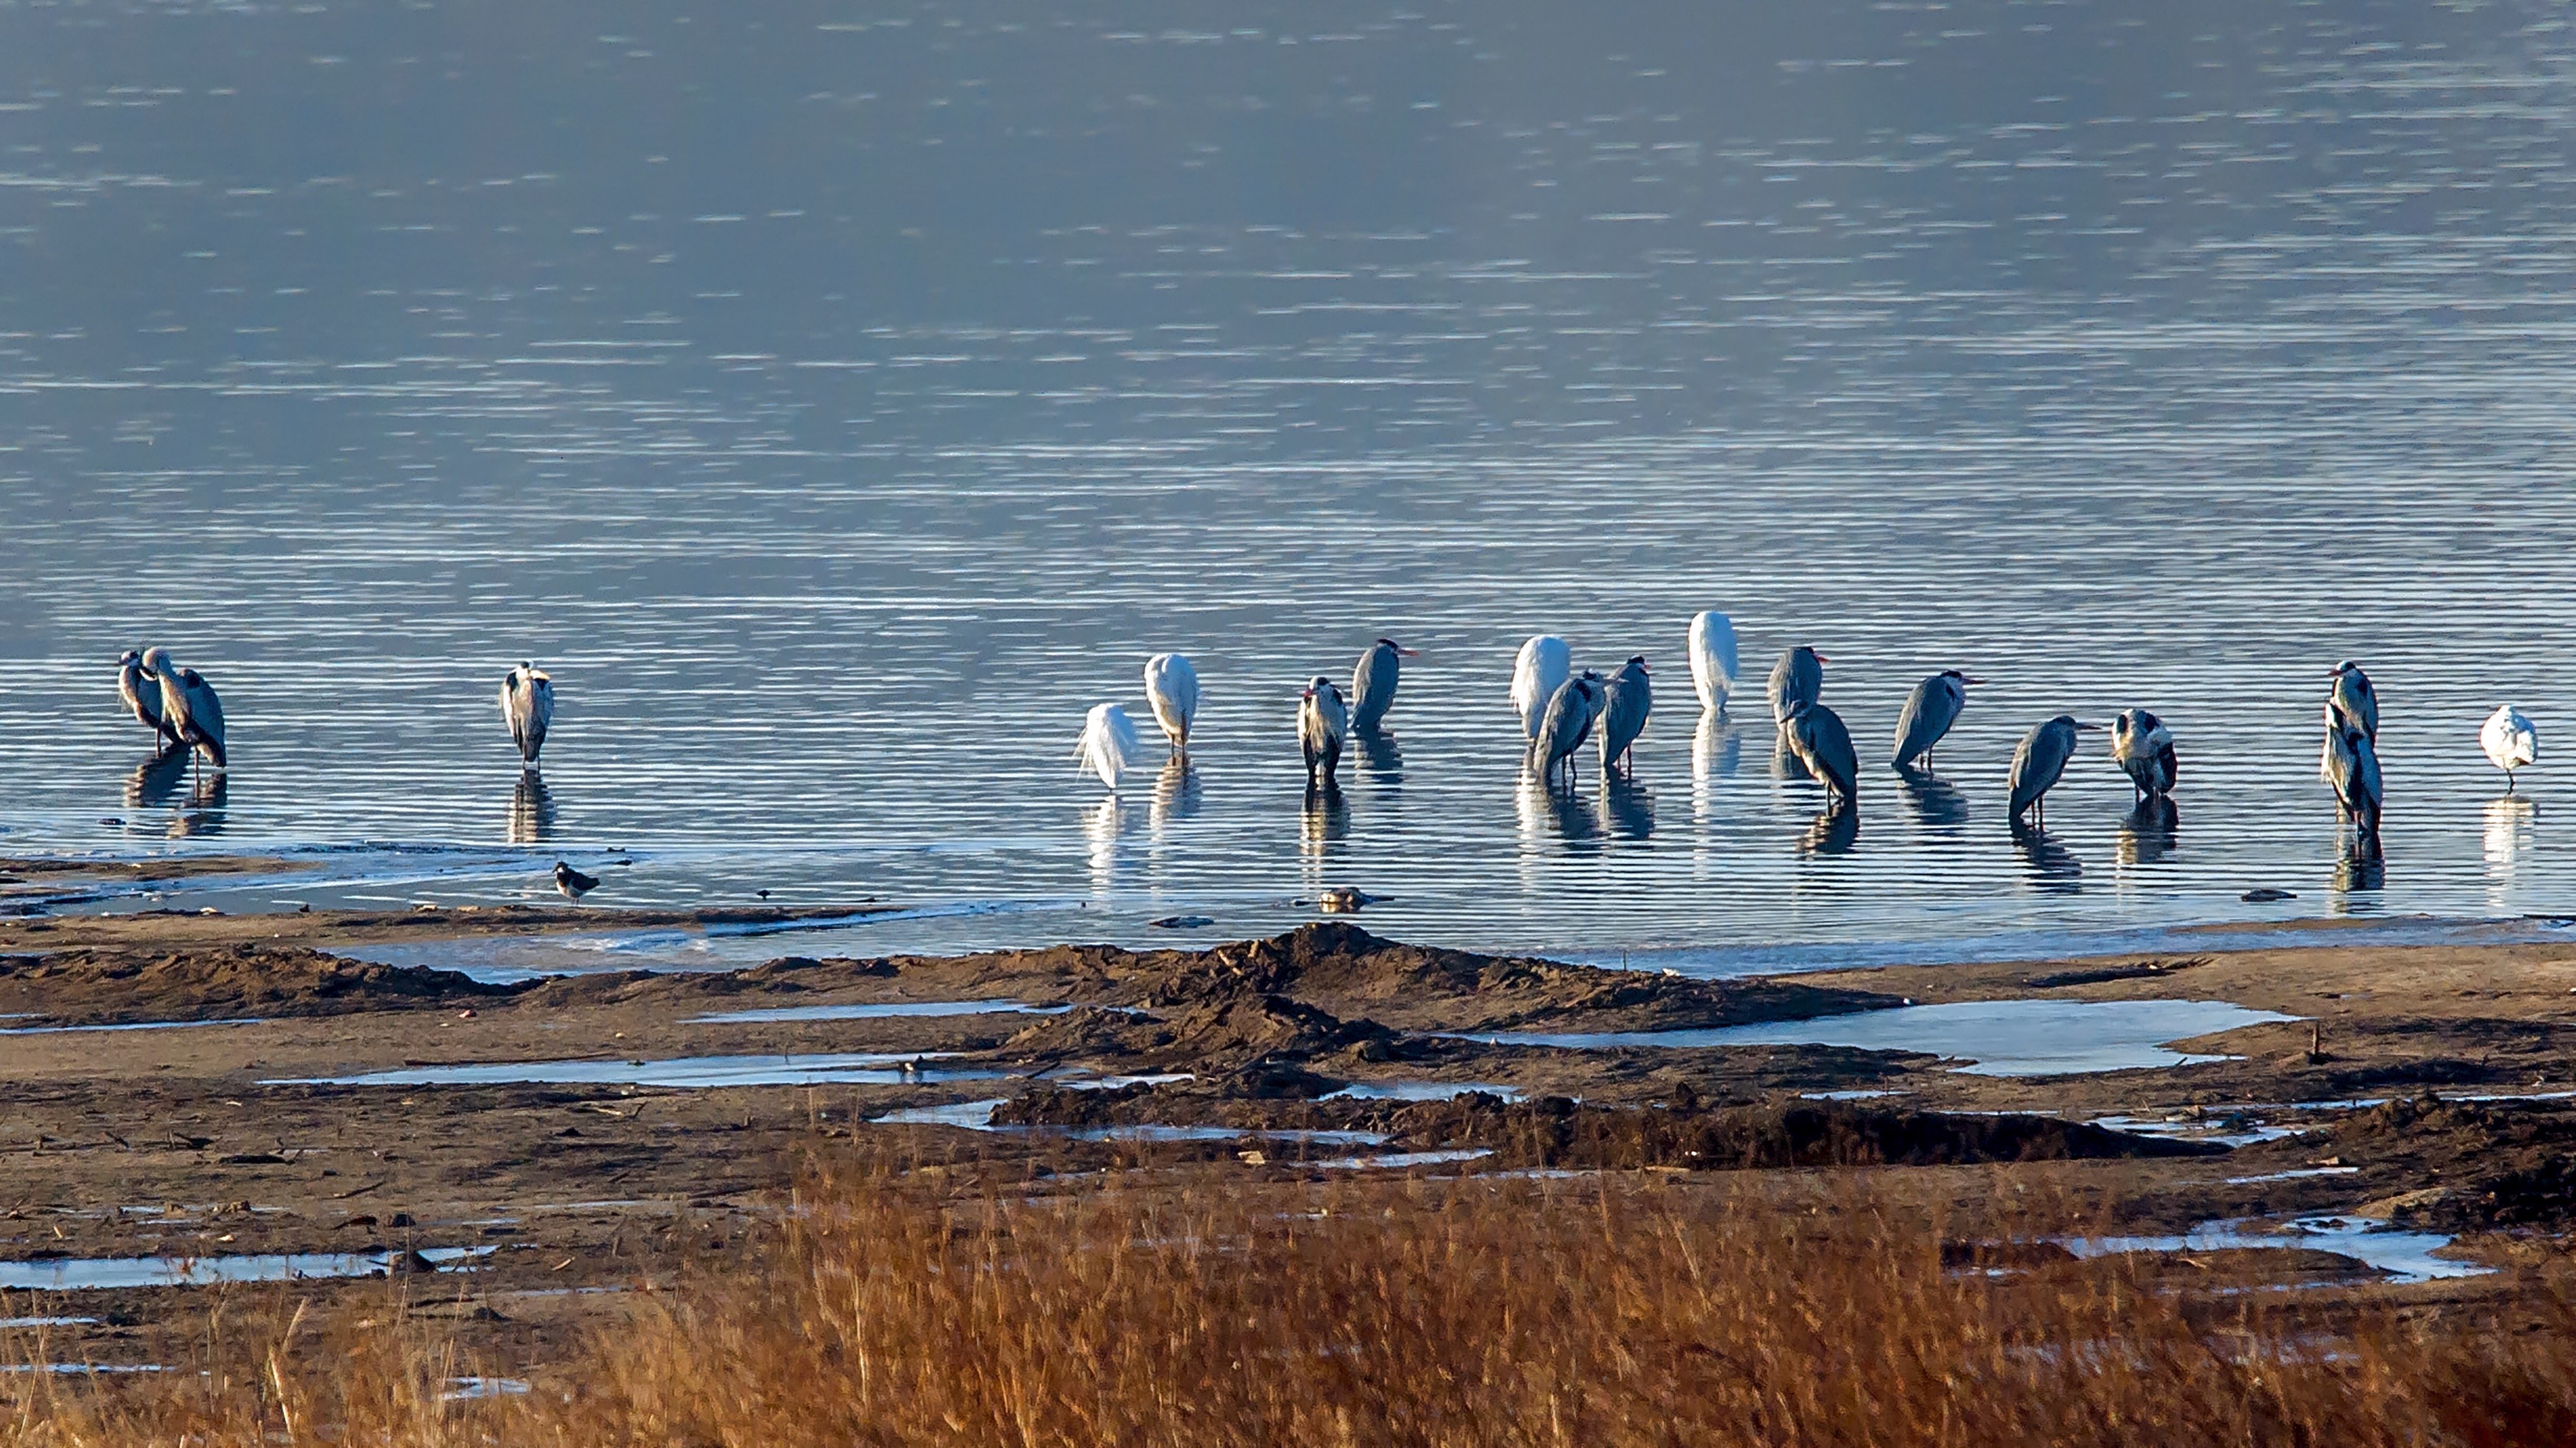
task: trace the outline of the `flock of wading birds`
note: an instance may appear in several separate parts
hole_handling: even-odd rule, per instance
[[[1596,737],[1600,771],[1633,770],[1631,748],[1644,729],[1653,702],[1646,657],[1632,656],[1613,674],[1572,670],[1570,645],[1558,635],[1529,637],[1517,654],[1509,694],[1525,733],[1524,767],[1547,785],[1573,787],[1577,752]],[[1403,660],[1419,654],[1381,636],[1357,661],[1348,697],[1329,676],[1315,675],[1302,691],[1296,726],[1311,792],[1331,792],[1346,738],[1377,733],[1394,701]],[[1846,724],[1821,698],[1825,656],[1801,644],[1784,652],[1769,674],[1766,695],[1783,747],[1830,793],[1836,811],[1856,806],[1858,757]],[[2328,674],[2321,770],[2364,851],[2375,854],[2384,798],[2376,745],[2379,709],[2372,684],[2360,666],[2347,659]],[[2076,755],[2080,735],[2104,728],[2062,713],[2031,728],[2015,749],[2008,777],[2011,819],[2044,821],[2046,794]],[[1899,770],[1930,769],[1932,750],[1961,715],[1968,687],[1984,681],[1948,668],[1917,684],[1898,715],[1890,763]],[[2108,726],[2110,759],[2129,777],[2140,805],[2170,796],[2179,772],[2172,734],[2154,713],[2130,707]],[[1731,620],[1713,610],[1695,615],[1688,629],[1688,659],[1703,711],[1722,715],[1738,681],[1738,650]],[[1074,756],[1112,790],[1145,760],[1138,730],[1120,704],[1104,703],[1091,708]],[[1143,680],[1151,712],[1175,753],[1186,753],[1200,692],[1195,670],[1181,654],[1161,653],[1146,661]],[[2536,729],[2529,718],[2507,703],[2481,729],[2482,749],[2513,787],[2513,771],[2536,761]]]

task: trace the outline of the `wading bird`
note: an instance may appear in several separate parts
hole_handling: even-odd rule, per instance
[[[1532,635],[1519,649],[1509,696],[1523,723],[1526,738],[1537,739],[1549,704],[1571,674],[1570,647],[1565,639],[1551,634]]]
[[[1316,675],[1302,693],[1298,719],[1298,733],[1307,770],[1309,788],[1334,788],[1335,773],[1349,727],[1348,706],[1329,676]]]
[[[1605,682],[1597,671],[1588,670],[1564,682],[1549,699],[1537,733],[1528,747],[1525,765],[1545,783],[1552,783],[1559,763],[1563,763],[1568,789],[1575,783],[1574,754],[1589,736],[1605,705]]]
[[[1807,771],[1845,804],[1856,803],[1857,755],[1844,722],[1832,708],[1811,700],[1795,703],[1780,726],[1782,735]]]
[[[118,687],[120,701],[136,721],[155,733],[159,752],[165,754],[185,747],[162,713],[160,683],[143,666],[141,652],[129,649],[120,657]]]
[[[2333,737],[2339,728],[2347,727],[2357,730],[2375,747],[2379,711],[2374,688],[2366,674],[2350,659],[2338,663],[2328,676],[2331,682],[2325,713],[2327,738],[2321,752],[2320,777],[2331,783],[2333,778],[2335,742]]]
[[[2060,778],[2068,761],[2074,756],[2080,732],[2100,731],[2100,725],[2080,723],[2071,716],[2062,714],[2035,726],[2017,745],[2009,771],[2009,818],[2018,822],[2027,811],[2034,813],[2035,822],[2044,826],[2044,795]]]
[[[1723,713],[1739,675],[1737,638],[1727,615],[1707,610],[1692,617],[1688,633],[1688,656],[1695,690],[1705,713]]]
[[[2131,779],[2136,793],[2134,803],[2169,795],[2177,779],[2177,761],[2170,732],[2153,713],[2133,707],[2120,712],[2110,730],[2110,756]]]
[[[1784,724],[1796,704],[1818,702],[1821,692],[1822,664],[1830,661],[1810,646],[1799,645],[1783,653],[1768,677],[1767,696],[1776,723]]]
[[[523,661],[506,675],[499,694],[499,705],[526,768],[534,768],[551,724],[553,709],[553,692],[550,676],[534,667],[533,662]]]
[[[2494,765],[2508,774],[2508,793],[2514,790],[2514,771],[2519,767],[2530,765],[2536,761],[2536,730],[2531,720],[2512,705],[2501,705],[2486,721],[2481,730],[2481,746]]]
[[[566,862],[558,861],[555,866],[553,876],[558,890],[568,898],[578,898],[596,888],[600,882],[599,878],[577,871]]]
[[[1624,759],[1628,760],[1624,772],[1633,779],[1632,745],[1645,727],[1651,708],[1651,686],[1645,657],[1633,655],[1618,673],[1605,682],[1600,718],[1601,772],[1606,776]]]
[[[2325,763],[2327,781],[2335,788],[2341,813],[2365,840],[2375,840],[2379,831],[2384,800],[2380,765],[2370,735],[2350,719],[2339,715],[2329,703]]]
[[[145,651],[140,662],[144,671],[159,682],[161,718],[183,746],[194,748],[198,757],[221,769],[226,768],[225,727],[220,702],[214,689],[194,670],[179,667],[164,648],[156,646]]]
[[[1903,770],[1919,760],[1928,771],[1931,749],[1951,728],[1964,707],[1966,686],[1985,682],[1954,668],[1924,679],[1910,694],[1897,722],[1892,759],[1893,766]]]
[[[1144,667],[1144,685],[1152,713],[1174,752],[1186,752],[1199,698],[1199,684],[1193,667],[1185,657],[1174,653],[1159,653],[1149,658]]]
[[[1355,667],[1352,690],[1352,728],[1360,734],[1371,735],[1377,733],[1394,699],[1398,685],[1401,659],[1420,656],[1417,651],[1401,646],[1391,639],[1380,637],[1360,658]]]
[[[1110,790],[1118,789],[1122,774],[1141,765],[1142,748],[1138,733],[1127,713],[1115,703],[1104,703],[1091,708],[1073,754],[1082,769],[1095,773]]]

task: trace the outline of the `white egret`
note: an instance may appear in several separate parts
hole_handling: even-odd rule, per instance
[[[1113,703],[1103,703],[1090,709],[1083,731],[1073,752],[1081,767],[1097,774],[1107,787],[1116,791],[1123,773],[1140,767],[1142,748],[1137,730],[1125,710]]]
[[[1726,614],[1707,610],[1692,617],[1688,633],[1688,656],[1695,690],[1705,713],[1723,713],[1740,674],[1736,634]]]
[[[2486,755],[2495,766],[2508,774],[2508,793],[2514,790],[2514,770],[2536,762],[2536,729],[2531,720],[2510,704],[2503,704],[2487,719],[2481,730],[2481,745]]]
[[[1571,674],[1570,645],[1560,636],[1541,634],[1528,638],[1518,651],[1510,693],[1511,701],[1521,718],[1526,738],[1536,739],[1549,704]]]
[[[1157,653],[1144,666],[1144,686],[1155,719],[1174,750],[1185,753],[1199,700],[1199,683],[1193,667],[1186,657],[1173,653]]]

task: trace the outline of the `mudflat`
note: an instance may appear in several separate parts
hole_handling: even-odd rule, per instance
[[[2013,1264],[2042,1235],[2154,1237],[2232,1263],[2223,1280],[2302,1285],[2323,1313],[2363,1299],[2502,1317],[2569,1253],[2576,1166],[2576,945],[2364,946],[2296,932],[2259,951],[1846,971],[1725,982],[1411,946],[1330,921],[1270,939],[1152,952],[1083,945],[949,957],[780,958],[733,972],[608,971],[513,981],[357,958],[367,950],[553,931],[667,930],[848,915],[853,911],[640,912],[568,908],[363,913],[49,915],[0,925],[0,1319],[50,1317],[38,1354],[56,1362],[143,1362],[221,1286],[178,1284],[172,1274],[294,1274],[315,1311],[444,1318],[488,1362],[540,1364],[634,1296],[752,1249],[803,1168],[863,1162],[943,1182],[957,1197],[1078,1191],[1092,1173],[1206,1175],[1285,1195],[1361,1173],[1623,1175],[1677,1191],[1750,1192],[1792,1210],[1855,1171],[1903,1184],[1957,1236],[1962,1262]],[[2045,1198],[2060,1219],[2034,1226],[2027,1203]]]

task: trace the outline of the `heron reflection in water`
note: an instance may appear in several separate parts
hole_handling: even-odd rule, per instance
[[[550,839],[556,820],[556,805],[540,773],[531,767],[523,769],[514,788],[508,819],[508,841],[515,845],[538,843]]]
[[[1634,840],[1645,840],[1652,835],[1655,826],[1652,789],[1622,776],[1605,780],[1601,793],[1603,807],[1611,833],[1619,837]]]
[[[1524,773],[1519,779],[1515,799],[1525,861],[1542,852],[1538,849],[1551,834],[1563,844],[1580,845],[1596,841],[1601,833],[1598,815],[1591,801],[1574,792],[1552,789],[1534,776]]]
[[[1158,834],[1171,823],[1192,818],[1198,813],[1201,801],[1201,786],[1198,773],[1187,754],[1175,751],[1168,758],[1158,773],[1149,808],[1149,824]]]
[[[1383,792],[1392,792],[1401,786],[1403,779],[1403,762],[1400,746],[1395,736],[1384,732],[1370,732],[1356,737],[1364,777]]]
[[[2338,857],[2333,886],[2336,897],[2335,908],[2338,912],[2359,905],[2364,911],[2376,908],[2376,901],[2355,902],[2340,898],[2356,893],[2372,895],[2384,888],[2385,876],[2384,856],[2376,832],[2356,832],[2345,840]]]
[[[1324,855],[1330,845],[1346,838],[1349,831],[1349,808],[1340,787],[1328,781],[1319,786],[1310,786],[1305,790],[1301,820],[1301,853],[1311,857]]]
[[[2012,841],[2034,885],[2044,892],[2060,894],[2081,893],[2082,866],[2073,853],[2044,828],[2024,818],[2016,817],[2011,823]]]
[[[185,750],[172,749],[150,758],[137,766],[124,780],[124,800],[128,809],[155,809],[174,805],[179,802],[181,785],[188,778],[190,754]]]
[[[1958,833],[1968,820],[1969,812],[1965,796],[1952,784],[1923,770],[1907,766],[1897,768],[1901,795],[1920,823],[1933,833],[1949,835]]]
[[[173,816],[166,832],[168,838],[175,839],[210,837],[224,833],[226,828],[225,810],[228,796],[228,776],[221,772],[199,774],[190,792],[186,808]]]
[[[2161,863],[2176,847],[2179,820],[2177,806],[2169,795],[2156,794],[2141,797],[2120,823],[2115,842],[2116,860],[2122,866],[2151,865]]]
[[[1849,853],[1856,844],[1859,831],[1859,813],[1856,803],[1848,797],[1836,794],[1829,797],[1832,803],[1816,816],[1798,843],[1799,853],[1813,855],[1839,855]]]

